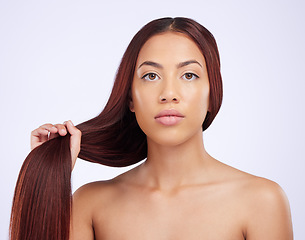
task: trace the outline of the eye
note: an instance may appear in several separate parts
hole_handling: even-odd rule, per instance
[[[197,78],[199,78],[196,74],[192,73],[185,73],[182,77],[183,79],[189,81],[193,80]]]
[[[148,73],[146,74],[141,78],[146,80],[149,81],[154,81],[160,79],[157,74],[153,73]]]

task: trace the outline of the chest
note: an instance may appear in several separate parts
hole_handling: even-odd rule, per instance
[[[211,240],[215,239],[232,240],[244,239],[242,232],[242,219],[239,213],[238,203],[230,196],[225,197],[222,193],[211,194],[203,196],[199,193],[191,193],[176,196],[170,197],[157,194],[139,194],[127,196],[123,194],[120,198],[111,200],[107,207],[101,206],[96,211],[94,218],[94,227],[96,239],[115,240],[127,240],[131,239],[156,240],[181,240],[204,239]]]

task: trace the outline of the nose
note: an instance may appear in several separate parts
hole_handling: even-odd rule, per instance
[[[175,98],[175,97],[171,99],[170,97],[168,100],[168,98],[160,96],[160,102],[162,103],[173,102],[178,103],[179,102],[178,98]]]
[[[168,103],[170,102],[175,103],[179,103],[180,101],[180,97],[178,93],[178,87],[177,85],[178,83],[172,80],[164,80],[164,82],[162,85],[162,89],[159,97],[160,103]]]

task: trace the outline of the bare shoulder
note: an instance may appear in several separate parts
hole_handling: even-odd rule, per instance
[[[73,195],[73,202],[78,205],[83,205],[88,208],[86,213],[95,212],[96,208],[100,209],[104,206],[108,206],[112,204],[114,199],[120,199],[121,195],[126,191],[124,187],[126,180],[133,176],[134,169],[132,169],[119,175],[111,179],[102,181],[97,181],[85,184],[75,191]]]
[[[279,184],[265,178],[255,176],[239,170],[224,164],[218,164],[218,173],[221,177],[220,182],[227,194],[227,199],[230,199],[234,206],[235,212],[240,218],[243,225],[242,230],[246,239],[254,240],[258,239],[261,240],[268,239],[287,240],[293,239],[291,217],[289,203],[285,193]]]
[[[269,180],[265,178],[250,175],[247,180],[243,182],[243,187],[240,189],[243,191],[242,194],[244,198],[246,206],[250,207],[249,209],[253,210],[248,212],[250,212],[252,217],[259,217],[260,214],[272,214],[269,216],[275,216],[279,214],[283,216],[284,213],[288,218],[289,209],[289,205],[287,197],[280,185],[273,181]],[[255,211],[259,209],[261,211]]]
[[[74,198],[86,198],[87,200],[94,196],[101,190],[105,190],[109,189],[110,186],[114,184],[113,183],[112,180],[107,180],[105,181],[101,181],[91,182],[84,185],[77,189],[73,194]]]
[[[88,183],[82,186],[75,191],[73,195],[73,202],[84,203],[90,208],[94,207],[95,203],[97,202],[106,201],[119,191],[117,191],[117,188],[118,182],[116,178],[113,179],[104,181],[99,181]]]
[[[246,191],[252,201],[258,204],[282,203],[287,201],[286,195],[285,193],[279,184],[275,182],[265,178],[254,176],[249,174],[248,180],[244,182]]]
[[[285,193],[279,184],[275,182],[265,178],[256,176],[236,169],[229,166],[225,166],[227,176],[224,181],[231,183],[236,191],[236,197],[243,199],[243,203],[248,209],[257,210],[264,210],[264,213],[274,211],[278,213],[281,212],[287,212],[289,209],[289,205],[287,197]],[[256,211],[251,211],[252,214],[257,215],[261,213]]]
[[[246,239],[252,239],[250,240],[259,239],[261,240],[266,239],[282,239],[284,240],[293,239],[291,216],[289,204],[287,197],[280,185],[273,181],[260,177],[254,176],[249,174],[245,174],[244,181],[241,181],[240,193],[239,195],[242,199],[242,210],[245,217],[245,231]]]
[[[283,190],[280,185],[275,182],[268,179],[256,176],[242,171],[234,168],[225,164],[221,163],[219,168],[219,172],[222,177],[221,181],[224,182],[229,183],[235,186],[238,191],[249,201],[258,204],[265,204],[278,202],[279,203],[287,202],[287,198]]]
[[[115,180],[111,180],[107,181],[101,181],[89,183],[84,185],[74,192],[73,197],[72,203],[71,234],[71,239],[75,240],[82,239],[94,239],[94,231],[93,220],[98,208],[101,206],[107,206],[107,201],[110,203],[111,195],[116,194],[114,190]]]

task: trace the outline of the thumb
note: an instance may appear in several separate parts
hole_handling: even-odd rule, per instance
[[[77,157],[80,151],[81,137],[82,134],[80,130],[79,129],[75,127],[71,120],[70,120],[65,123],[65,124],[71,136],[70,139],[70,146],[72,162],[72,169],[73,169],[76,162]]]

